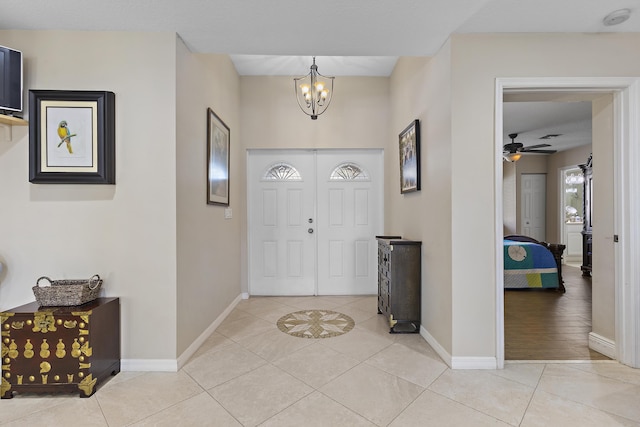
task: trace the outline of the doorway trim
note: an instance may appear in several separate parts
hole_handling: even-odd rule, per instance
[[[637,368],[640,368],[640,268],[633,262],[640,258],[640,224],[633,219],[640,217],[640,198],[631,197],[640,193],[640,173],[637,169],[640,159],[640,78],[610,77],[569,78],[565,77],[539,77],[535,78],[496,78],[495,93],[495,125],[494,132],[495,148],[494,187],[496,204],[495,209],[495,247],[496,273],[503,271],[503,211],[502,183],[503,169],[502,161],[503,143],[503,97],[505,93],[534,92],[613,93],[614,102],[614,183],[615,187],[614,228],[620,240],[615,249],[615,339],[618,362]],[[499,370],[504,367],[505,353],[504,322],[504,275],[496,274],[496,359]]]

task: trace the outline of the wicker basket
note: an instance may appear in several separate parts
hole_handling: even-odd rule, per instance
[[[32,288],[37,302],[40,306],[72,306],[81,305],[94,300],[97,298],[103,281],[97,274],[86,280],[52,280],[47,277],[41,277],[37,280],[36,285]],[[51,286],[39,286],[42,280],[47,280]]]

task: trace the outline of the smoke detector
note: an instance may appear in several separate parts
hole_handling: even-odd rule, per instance
[[[609,26],[617,25],[622,23],[628,20],[631,14],[631,9],[621,9],[610,13],[603,20],[604,25]]]

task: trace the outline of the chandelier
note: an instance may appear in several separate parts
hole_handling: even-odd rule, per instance
[[[324,76],[318,73],[318,68],[315,62],[315,57],[313,57],[313,63],[310,69],[310,73],[302,77],[294,78],[294,82],[297,102],[300,107],[305,114],[310,115],[312,120],[316,120],[318,115],[322,114],[329,106],[332,97],[334,77],[330,77]]]

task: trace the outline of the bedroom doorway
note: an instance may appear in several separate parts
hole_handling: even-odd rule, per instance
[[[640,130],[640,120],[632,113],[640,108],[640,79],[636,78],[497,78],[496,82],[495,115],[495,147],[496,159],[495,178],[497,199],[496,214],[496,271],[503,271],[502,161],[503,132],[502,103],[505,94],[547,93],[562,94],[590,93],[596,95],[610,95],[613,100],[611,104],[613,119],[610,124],[614,147],[611,151],[612,179],[615,184],[609,191],[613,208],[611,235],[605,234],[593,238],[602,240],[601,245],[611,242],[612,262],[615,274],[609,277],[615,296],[613,301],[604,301],[594,295],[595,303],[612,303],[615,328],[615,340],[607,339],[597,334],[590,334],[590,347],[600,347],[603,351],[612,353],[614,358],[625,364],[635,367],[640,367],[640,316],[638,304],[640,293],[640,269],[635,262],[640,254],[640,245],[632,237],[640,233],[640,227],[630,219],[640,215],[640,203],[634,196],[640,189],[640,176],[631,173],[635,165],[640,163],[640,151],[634,147]],[[499,275],[496,279],[496,291],[497,365],[500,369],[504,366],[505,330],[503,278]],[[600,228],[603,233],[610,231]],[[597,196],[594,192],[594,201]]]
[[[577,94],[558,102],[552,94],[536,94],[537,101],[530,101],[524,94],[514,101],[511,96],[506,96],[504,102],[504,133],[508,134],[516,129],[529,129],[519,134],[520,141],[527,145],[546,143],[543,148],[549,151],[543,154],[526,154],[515,164],[517,176],[520,182],[516,199],[519,203],[517,207],[521,218],[517,232],[541,242],[562,243],[564,217],[560,218],[559,211],[564,210],[565,200],[559,201],[563,188],[558,185],[564,179],[557,166],[575,167],[575,162],[584,161],[591,151],[593,127],[600,122],[594,124],[594,105],[589,98],[603,96]],[[532,289],[524,291],[514,289],[509,276],[505,276],[505,284],[510,288],[504,293],[505,315],[505,360],[600,360],[609,358],[589,349],[589,335],[593,332],[592,313],[592,283],[590,278],[582,277],[580,269],[564,264],[559,267],[566,293]],[[613,313],[608,320],[613,324]],[[510,260],[505,253],[505,263]]]

